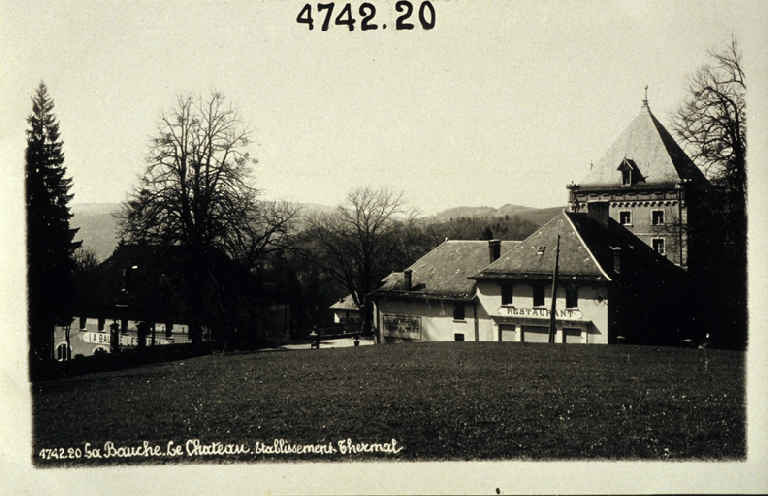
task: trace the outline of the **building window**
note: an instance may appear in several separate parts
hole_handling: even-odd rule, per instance
[[[105,332],[105,318],[103,317],[99,317],[98,320],[98,331],[101,332]]]
[[[621,211],[619,214],[619,218],[620,224],[625,225],[631,225],[632,223],[632,218],[631,211]]]
[[[511,305],[513,302],[513,284],[502,284],[501,292],[502,292],[501,298],[502,300],[501,305]]]
[[[655,251],[662,255],[665,255],[665,242],[664,238],[654,238],[652,241],[652,246]]]
[[[621,171],[622,173],[622,184],[623,186],[627,186],[632,184],[631,179],[632,171],[627,169]]]
[[[578,289],[576,285],[570,282],[566,287],[566,308],[578,308]]]
[[[60,361],[64,361],[69,359],[70,358],[70,354],[68,345],[65,343],[61,343],[57,348],[57,360]]]
[[[461,321],[465,320],[465,306],[463,302],[456,302],[453,306],[453,319]]]
[[[652,225],[664,225],[665,223],[664,211],[662,210],[655,210],[653,211],[652,212]]]
[[[462,343],[465,339],[464,338],[464,334],[461,334],[458,333],[454,334],[454,340],[457,341],[462,341]]]
[[[544,306],[544,296],[545,288],[543,284],[532,285],[533,291],[533,306],[535,307]]]

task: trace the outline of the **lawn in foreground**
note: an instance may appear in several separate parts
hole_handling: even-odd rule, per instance
[[[33,457],[38,466],[59,466],[63,463],[156,463],[258,461],[434,460],[547,459],[740,459],[745,457],[744,353],[725,350],[630,346],[541,345],[518,343],[403,343],[351,348],[213,355],[177,362],[33,384]],[[42,449],[83,450],[86,443],[101,450],[108,441],[117,447],[158,446],[165,451],[170,440],[179,447],[194,438],[205,444],[217,442],[244,445],[252,449],[248,454],[215,456],[144,457],[61,460],[39,458]],[[387,443],[396,440],[399,453],[337,454],[256,454],[253,449],[260,444],[272,446],[276,439],[300,445],[333,445],[350,438],[356,443]]]

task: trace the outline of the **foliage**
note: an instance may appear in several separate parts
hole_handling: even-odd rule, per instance
[[[251,142],[250,133],[233,106],[227,104],[220,93],[213,92],[209,98],[178,97],[176,107],[171,113],[161,115],[157,133],[152,139],[145,172],[139,184],[130,195],[119,216],[119,233],[129,241],[143,241],[151,244],[182,245],[204,251],[218,250],[248,264],[255,263],[259,254],[276,246],[285,235],[297,212],[290,205],[277,203],[261,203],[257,201],[258,190],[250,184],[250,158],[247,148]]]
[[[406,210],[402,196],[386,189],[359,188],[350,193],[345,204],[339,205],[333,214],[315,214],[309,217],[306,228],[303,232],[297,250],[304,258],[317,266],[340,285],[346,291],[352,294],[355,304],[364,311],[364,332],[369,333],[371,329],[372,307],[368,294],[379,286],[381,280],[391,272],[410,265],[417,257],[410,242],[415,230],[415,212]]]
[[[512,240],[523,240],[537,230],[540,226],[534,222],[516,215],[511,218],[507,215],[503,217],[458,217],[443,221],[437,221],[424,224],[420,227],[434,248],[447,239],[456,240],[485,240],[489,239]]]
[[[25,176],[26,181],[27,240],[29,304],[29,334],[31,351],[36,360],[52,358],[52,338],[55,325],[68,325],[71,320],[72,278],[75,266],[72,256],[81,243],[72,241],[78,229],[70,229],[69,220],[72,216],[68,204],[74,196],[69,193],[73,179],[64,177],[66,172],[58,123],[53,113],[54,103],[48,94],[46,86],[41,82],[32,99],[32,113],[28,118]]]
[[[689,81],[688,96],[674,115],[674,130],[687,145],[686,152],[703,170],[708,177],[728,191],[732,201],[743,204],[746,195],[747,179],[746,105],[745,98],[746,88],[745,77],[741,64],[741,53],[735,38],[721,51],[710,50],[709,54],[715,64],[703,66]],[[739,208],[735,202],[731,208]],[[743,209],[733,214],[744,213]]]
[[[741,63],[741,53],[735,38],[720,51],[709,50],[713,63],[702,67],[689,81],[688,95],[674,115],[674,131],[686,145],[686,152],[711,180],[716,189],[691,200],[700,215],[690,232],[691,276],[694,289],[693,302],[707,302],[700,307],[698,327],[709,324],[713,333],[712,338],[718,345],[742,348],[746,345],[747,218],[746,213],[747,188],[746,91],[745,75]]]
[[[741,351],[642,346],[560,345],[486,342],[461,345],[456,343],[404,343],[393,345],[210,356],[92,376],[42,382],[32,388],[34,453],[49,447],[82,447],[85,441],[98,449],[111,440],[116,446],[159,445],[164,451],[169,441],[182,444],[189,438],[206,443],[271,444],[275,438],[302,444],[329,443],[351,438],[357,442],[389,442],[393,437],[403,449],[396,457],[379,453],[327,456],[250,454],[238,457],[198,457],[74,460],[76,464],[247,462],[398,460],[542,460],[565,459],[618,460],[744,460],[746,451],[745,356]],[[59,466],[66,462],[35,458],[36,466]]]

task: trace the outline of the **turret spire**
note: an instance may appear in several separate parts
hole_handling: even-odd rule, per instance
[[[642,101],[644,107],[648,107],[648,86],[646,83],[645,88],[645,96],[643,100]]]

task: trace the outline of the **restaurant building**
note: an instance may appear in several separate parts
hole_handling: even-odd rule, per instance
[[[555,310],[554,341],[560,343],[605,344],[619,342],[669,344],[682,340],[683,327],[681,289],[684,283],[683,271],[609,217],[598,217],[583,213],[563,212],[517,246],[471,277],[477,281],[476,302],[492,323],[498,341],[548,342],[551,312]],[[557,283],[554,290],[555,306],[552,302],[554,269],[557,268]]]

